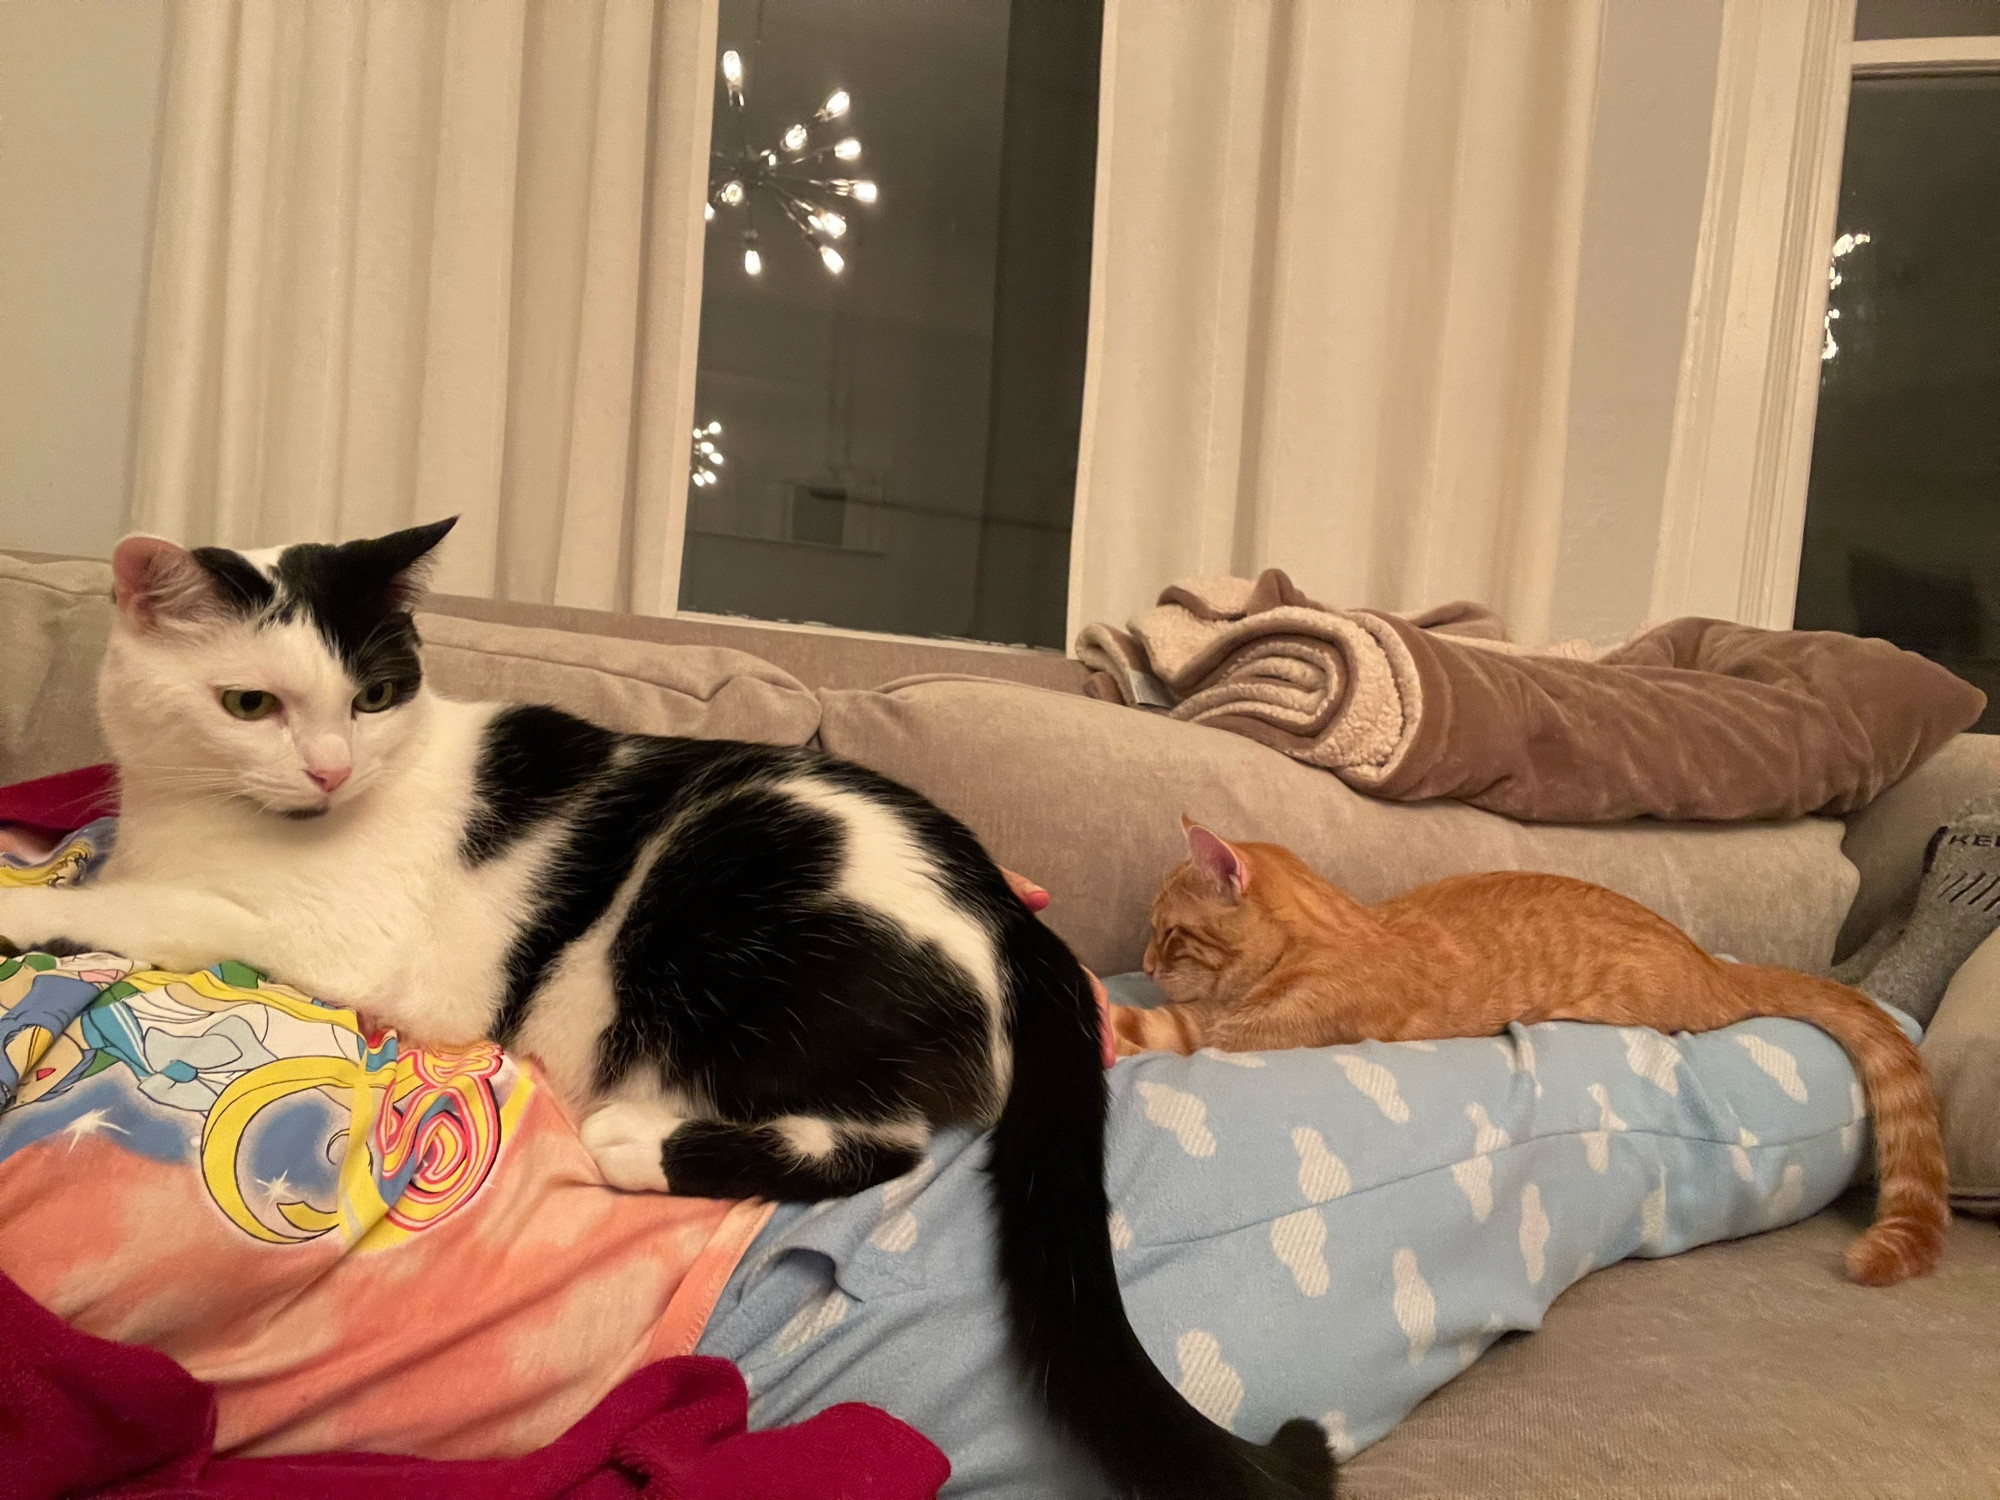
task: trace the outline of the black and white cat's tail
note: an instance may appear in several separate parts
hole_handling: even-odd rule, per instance
[[[1006,924],[1003,947],[1011,990],[1012,1083],[994,1135],[988,1166],[998,1213],[1000,1274],[1009,1311],[1014,1354],[1054,1420],[1094,1458],[1120,1496],[1143,1500],[1320,1500],[1333,1494],[1335,1479],[1322,1428],[1305,1418],[1290,1421],[1262,1448],[1235,1437],[1196,1412],[1155,1366],[1127,1321],[1114,1269],[1103,1171],[1107,1097],[1099,1044],[1099,1013],[1086,974],[1058,937],[1026,913]]]

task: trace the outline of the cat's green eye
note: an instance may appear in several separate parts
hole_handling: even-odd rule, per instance
[[[396,694],[394,683],[386,681],[376,681],[362,688],[353,701],[354,710],[361,713],[378,713],[390,707],[395,700]]]
[[[224,710],[240,720],[251,721],[265,718],[277,711],[280,705],[277,696],[262,689],[222,689],[218,697]]]

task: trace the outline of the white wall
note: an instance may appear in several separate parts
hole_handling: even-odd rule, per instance
[[[1600,52],[1598,100],[1587,189],[1578,312],[1574,343],[1564,508],[1552,628],[1555,638],[1617,639],[1641,622],[1649,600],[1664,492],[1677,382],[1706,180],[1714,89],[1721,37],[1721,0],[1609,0]]]
[[[123,529],[130,482],[139,325],[143,304],[167,17],[166,0],[0,0],[0,546],[105,556]]]

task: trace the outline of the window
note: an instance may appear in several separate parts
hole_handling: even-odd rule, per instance
[[[1088,303],[1102,0],[722,0],[708,228],[681,607],[687,610],[1056,647],[1063,645]]]
[[[1908,4],[1862,6],[1846,138],[1795,623],[1799,628],[1848,630],[1883,637],[1935,659],[1983,689],[1990,699],[1980,730],[2000,729],[2000,40],[1965,36],[1895,40],[1898,19],[1926,9]],[[1960,25],[1973,20],[2000,32],[2000,5],[1961,2],[1931,9]]]

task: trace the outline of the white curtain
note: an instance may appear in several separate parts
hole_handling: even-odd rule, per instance
[[[462,517],[436,581],[449,592],[663,613],[675,605],[684,514],[716,0],[175,0],[142,371],[133,514],[136,526],[190,542],[246,546],[365,535],[456,512]]]
[[[1308,593],[1330,604],[1409,609],[1463,596],[1495,605],[1520,640],[1546,636],[1560,527],[1571,344],[1602,0],[1108,0],[1105,32],[1092,325],[1071,591],[1071,624],[1127,620],[1175,578],[1285,567]]]

